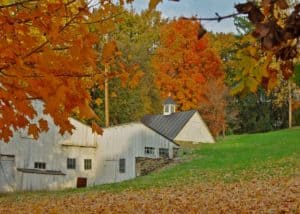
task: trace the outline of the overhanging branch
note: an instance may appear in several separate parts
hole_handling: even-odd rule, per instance
[[[191,20],[206,21],[217,21],[219,22],[225,19],[233,18],[241,14],[239,13],[234,13],[229,15],[221,16],[217,13],[215,13],[216,15],[216,17],[207,18],[201,17],[194,17],[196,16],[190,17],[181,17],[184,19]]]

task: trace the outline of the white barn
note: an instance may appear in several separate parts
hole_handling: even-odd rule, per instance
[[[35,140],[25,134],[26,130],[17,131],[9,143],[0,142],[0,192],[35,190],[40,190],[45,189],[50,190],[90,186],[106,183],[118,182],[136,177],[135,166],[135,158],[142,157],[158,158],[160,149],[167,150],[169,157],[173,157],[173,149],[178,148],[178,146],[170,140],[157,133],[140,123],[133,123],[125,125],[107,128],[102,136],[93,133],[90,127],[74,119],[69,119],[75,128],[72,135],[68,134],[61,136],[58,129],[54,124],[51,118],[43,115],[43,118],[47,120],[50,128],[47,133],[41,133],[39,139]],[[39,104],[39,112],[43,112]]]
[[[141,123],[130,123],[123,125],[117,126],[104,129],[103,136],[100,137],[96,160],[97,164],[98,162],[96,175],[97,173],[96,183],[111,183],[131,179],[136,177],[136,158],[141,157],[154,158],[158,158],[162,156],[161,152],[166,150],[169,158],[173,158],[173,150],[179,148],[177,144],[152,130]]]
[[[215,142],[207,127],[198,112],[194,110],[183,112],[176,112],[176,103],[169,97],[164,104],[164,115],[150,115],[143,117],[140,123],[132,123],[106,128],[102,136],[92,133],[92,128],[72,118],[70,120],[75,129],[72,134],[60,135],[58,128],[54,123],[51,117],[42,114],[43,110],[43,106],[39,101],[35,105],[39,115],[37,120],[42,117],[48,121],[49,129],[47,133],[41,133],[39,139],[35,140],[31,137],[26,135],[27,131],[23,130],[14,133],[13,137],[9,143],[0,142],[0,192],[32,190],[40,190],[45,189],[50,190],[90,186],[101,184],[118,182],[134,178],[139,174],[137,167],[137,158],[153,158],[166,157],[173,158],[173,153],[180,147],[174,142],[181,141],[211,143]]]
[[[143,117],[141,121],[148,127],[164,136],[170,140],[179,142],[180,141],[192,142],[197,143],[214,143],[215,141],[210,131],[205,123],[201,117],[198,111],[194,110],[183,112],[176,112],[176,104],[172,98],[168,97],[164,103],[163,110],[163,115],[147,115]]]
[[[72,124],[76,127],[77,131],[74,131],[74,135],[67,134],[62,137],[58,132],[58,128],[51,124],[48,133],[42,133],[37,141],[25,134],[25,130],[15,133],[12,139],[9,143],[0,142],[0,192],[14,191],[52,189],[58,189],[76,187],[77,177],[88,177],[89,184],[94,184],[95,171],[93,167],[91,170],[85,170],[85,161],[94,163],[97,147],[96,136],[92,133],[90,128],[82,124],[78,125],[76,120],[71,120]],[[81,141],[83,137],[85,140]],[[81,136],[81,138],[76,137]]]

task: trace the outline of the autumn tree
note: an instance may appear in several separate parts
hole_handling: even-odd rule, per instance
[[[224,80],[219,78],[216,80],[214,79],[210,79],[206,81],[204,85],[205,97],[205,102],[202,102],[199,106],[199,111],[200,111],[203,118],[207,123],[211,131],[215,136],[219,136],[222,132],[223,137],[225,134],[227,124],[227,120],[226,110],[228,102],[229,91],[228,89],[224,84]]]
[[[220,103],[224,98],[223,96],[219,97],[213,96],[226,90],[223,82],[224,78],[224,73],[222,69],[220,58],[210,46],[209,41],[206,37],[199,39],[198,34],[200,26],[198,22],[189,20],[179,19],[171,22],[162,27],[160,37],[160,44],[153,58],[153,66],[156,72],[155,81],[164,98],[170,93],[175,97],[180,110],[188,110],[194,108],[199,109],[201,106],[210,105],[212,111],[207,111],[203,112],[209,121],[207,121],[215,134],[219,133],[222,129],[224,121],[224,116],[222,112],[224,109],[219,107],[224,106]],[[218,120],[220,127],[216,127],[214,121],[216,115],[220,116]],[[217,115],[216,110],[220,112]],[[211,88],[212,85],[216,87]],[[216,100],[210,100],[211,98]]]
[[[159,12],[153,11],[154,12],[144,11],[140,13],[140,14],[120,8],[120,15],[117,17],[123,20],[115,24],[115,28],[108,35],[114,40],[118,49],[121,53],[122,65],[132,68],[125,72],[115,72],[118,66],[113,66],[109,71],[115,73],[109,76],[109,83],[110,123],[113,125],[134,121],[138,121],[143,115],[151,113],[156,113],[161,110],[160,96],[153,82],[153,70],[150,64],[151,58],[159,41],[159,28],[163,23]],[[104,94],[102,90],[96,89],[91,93],[94,101],[92,105],[93,108],[99,117],[104,119]]]
[[[256,66],[259,65],[263,65],[264,61],[262,58],[260,62],[251,56],[251,54],[258,53],[259,46],[250,46],[255,42],[249,34],[251,28],[243,18],[243,25],[239,25],[236,27],[240,28],[240,32],[246,33],[246,35],[237,35],[221,33],[214,34],[210,33],[208,34],[211,44],[220,56],[223,62],[223,66],[225,73],[225,81],[227,86],[231,88],[231,96],[227,97],[226,117],[227,129],[228,133],[247,133],[267,131],[287,127],[288,115],[287,88],[287,84],[284,78],[280,78],[275,87],[269,90],[264,89],[256,82],[256,87],[251,90],[245,90],[244,84],[238,94],[235,90],[243,74],[255,73],[262,74],[267,70],[266,66]]]
[[[277,74],[282,73],[285,78],[288,79],[292,76],[294,64],[296,59],[299,58],[299,50],[300,18],[299,14],[300,10],[300,5],[298,1],[292,0],[254,0],[234,5],[237,13],[221,16],[217,12],[215,17],[186,17],[186,19],[197,21],[216,21],[220,22],[224,19],[247,15],[246,16],[253,26],[252,35],[260,46],[260,58],[265,58],[265,65],[267,69],[267,73],[246,73],[246,79],[242,78],[238,87],[240,91],[257,89],[258,83],[266,88],[274,88],[277,82]],[[150,6],[154,7],[164,0],[151,0]],[[280,64],[280,69],[277,69],[271,64],[274,59]],[[203,36],[206,31],[202,30],[198,33]],[[239,24],[244,24],[240,20]]]
[[[154,79],[154,72],[151,63],[151,59],[160,41],[159,34],[159,29],[165,22],[161,16],[160,12],[154,11],[149,11],[145,10],[138,14],[132,11],[128,12],[124,20],[118,27],[118,31],[116,34],[116,40],[120,49],[126,57],[126,61],[139,65],[144,74],[137,86],[136,91],[138,91],[139,97],[135,102],[141,102],[142,106],[139,108],[135,109],[135,116],[137,120],[146,114],[161,112],[160,94],[155,86]],[[130,96],[128,96],[129,100]]]
[[[116,14],[115,5],[107,0],[102,0],[98,2],[88,2],[77,0],[9,0],[0,2],[0,140],[8,141],[14,131],[28,126],[28,133],[37,138],[39,132],[48,130],[47,122],[42,119],[36,122],[32,121],[37,113],[31,100],[41,100],[44,104],[44,113],[49,114],[60,128],[60,133],[71,132],[72,128],[68,118],[75,114],[82,118],[96,117],[89,105],[91,98],[88,89],[103,79],[103,70],[96,65],[100,57],[94,47],[114,24]],[[91,13],[91,8],[101,5],[96,13]],[[93,128],[101,131],[94,123]],[[97,22],[97,28],[90,26]],[[107,53],[115,52],[111,50]]]

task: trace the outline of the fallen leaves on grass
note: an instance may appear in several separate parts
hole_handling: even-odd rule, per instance
[[[35,198],[25,198],[20,201],[13,201],[9,200],[0,202],[0,213],[98,213],[197,213],[254,213],[258,212],[263,213],[300,213],[300,176],[291,178],[280,178],[269,180],[256,180],[232,183],[206,183],[183,186],[179,186],[164,188],[154,188],[136,191],[132,190],[124,191],[120,193],[102,192],[93,191],[82,193],[74,193],[59,197],[55,197],[43,196]]]

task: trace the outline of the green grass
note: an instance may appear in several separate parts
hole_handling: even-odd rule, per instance
[[[240,180],[248,180],[254,178],[267,179],[276,176],[288,176],[294,173],[299,168],[300,150],[300,128],[266,133],[247,135],[242,135],[230,136],[223,140],[215,144],[201,144],[196,148],[187,150],[185,157],[187,161],[159,172],[153,173],[147,176],[137,178],[133,180],[111,185],[103,185],[97,188],[104,189],[117,190],[130,188],[136,189],[152,187],[158,187],[179,185],[188,183],[203,182],[232,182]]]
[[[299,172],[300,148],[300,128],[293,128],[293,129],[257,134],[252,134],[229,136],[215,144],[201,144],[192,148],[183,149],[182,156],[183,162],[160,171],[128,181],[112,184],[95,186],[84,189],[75,189],[53,192],[22,193],[21,197],[26,195],[38,197],[42,195],[50,194],[56,196],[74,193],[82,193],[94,191],[108,191],[117,192],[130,189],[142,189],[154,187],[158,188],[172,186],[180,186],[190,184],[206,182],[232,182],[253,179],[267,179],[275,177],[290,176]],[[10,196],[15,197],[14,193]]]

